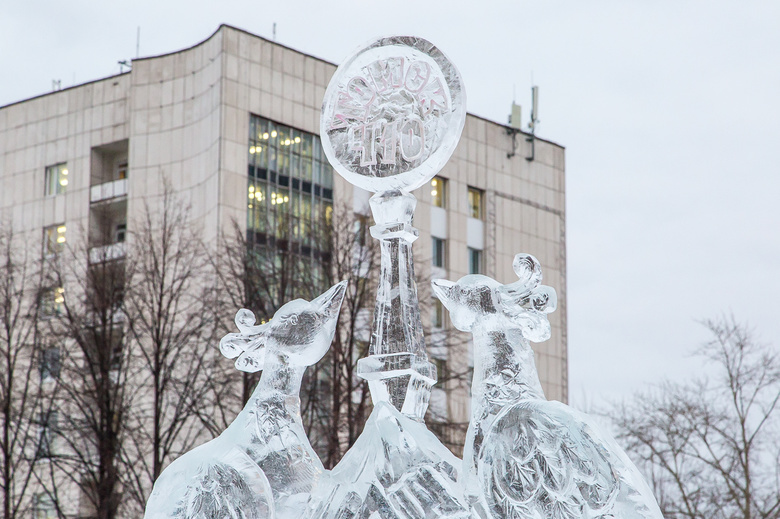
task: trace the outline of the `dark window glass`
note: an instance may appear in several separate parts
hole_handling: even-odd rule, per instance
[[[468,248],[469,262],[469,274],[483,274],[483,261],[482,259],[483,255],[481,250],[470,248]]]
[[[432,263],[434,267],[438,267],[445,268],[445,240],[438,238],[433,237],[432,240]]]
[[[42,381],[57,379],[59,377],[61,366],[61,353],[59,347],[47,347],[40,352],[39,367],[40,377]]]

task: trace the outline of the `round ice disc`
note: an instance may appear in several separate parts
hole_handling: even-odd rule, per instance
[[[424,184],[439,172],[454,151],[464,126],[466,111],[465,94],[459,72],[440,50],[424,39],[413,37],[389,37],[380,39],[359,50],[338,67],[327,89],[323,102],[321,122],[321,139],[326,156],[336,171],[352,184],[373,192],[400,189],[410,191]]]

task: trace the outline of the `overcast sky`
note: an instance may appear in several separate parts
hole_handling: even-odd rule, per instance
[[[640,1],[404,1],[156,1],[110,2],[46,0],[0,2],[0,106],[49,91],[55,77],[65,87],[119,72],[118,61],[136,56],[136,27],[141,26],[140,56],[156,55],[188,47],[208,37],[223,22],[269,38],[276,21],[278,42],[337,63],[363,43],[379,35],[413,34],[430,40],[448,55],[464,75],[469,112],[505,123],[514,94],[527,118],[532,81],[540,87],[540,136],[566,146],[570,397],[575,405],[619,399],[665,377],[684,381],[702,369],[687,353],[708,336],[698,321],[728,313],[751,325],[762,340],[780,346],[780,81],[780,1],[666,0]]]

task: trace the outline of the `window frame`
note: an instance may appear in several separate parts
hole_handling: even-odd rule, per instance
[[[64,251],[65,244],[67,240],[66,232],[67,230],[64,222],[58,224],[50,225],[43,228],[43,253],[44,257],[55,257]],[[63,241],[59,241],[61,237]]]
[[[445,239],[432,236],[432,257],[431,261],[433,267],[445,269],[447,268],[447,261],[446,246],[447,240]]]
[[[45,460],[50,459],[56,456],[55,442],[56,436],[59,432],[58,424],[59,418],[58,410],[54,409],[50,409],[45,412],[39,412],[38,417],[38,440],[36,446],[35,460]]]
[[[39,353],[39,372],[41,383],[57,380],[60,375],[62,367],[62,353],[60,347],[49,344],[45,344]],[[56,351],[56,355],[51,354]]]
[[[442,303],[439,299],[435,298],[433,300],[431,316],[431,327],[437,330],[445,329],[444,308]]]
[[[64,308],[64,287],[50,286],[42,290],[39,302],[39,316],[43,319],[49,319],[63,314]]]
[[[447,209],[448,204],[447,203],[448,180],[445,178],[437,175],[432,178],[429,185],[431,188],[431,202],[432,206]]]
[[[468,261],[468,268],[469,274],[484,274],[484,255],[483,250],[470,247],[467,247]],[[477,265],[477,270],[474,269],[474,260],[475,254],[477,259],[476,263]]]
[[[468,207],[469,217],[480,220],[484,220],[485,210],[485,191],[481,189],[472,186],[468,186],[467,191]],[[474,196],[478,197],[478,203],[476,206],[477,212],[475,217],[475,205],[472,198]]]
[[[69,184],[68,177],[69,172],[67,162],[62,162],[46,166],[44,177],[44,197],[51,197],[65,193]]]

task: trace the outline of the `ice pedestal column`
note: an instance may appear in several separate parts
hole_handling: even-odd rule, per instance
[[[367,380],[374,403],[388,402],[405,415],[422,422],[428,405],[432,386],[436,381],[436,367],[429,362],[426,354],[413,266],[412,243],[418,238],[418,231],[412,227],[411,223],[416,203],[415,197],[408,193],[397,190],[376,193],[369,201],[376,225],[370,228],[373,237],[381,241],[381,269],[373,327],[368,357],[358,360],[357,375]]]

